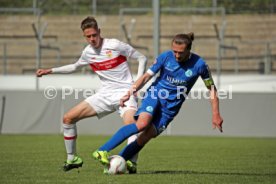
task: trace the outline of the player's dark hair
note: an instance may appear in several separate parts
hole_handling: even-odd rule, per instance
[[[174,36],[172,43],[174,43],[180,45],[184,44],[188,46],[186,47],[190,50],[192,46],[192,43],[194,39],[194,34],[192,31],[191,33],[185,34],[178,34]]]
[[[88,17],[84,19],[81,23],[81,28],[83,31],[88,28],[93,28],[97,30],[98,30],[98,25],[96,19],[94,17],[88,16]]]

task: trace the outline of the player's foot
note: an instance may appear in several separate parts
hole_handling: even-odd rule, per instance
[[[96,151],[92,153],[92,157],[97,160],[104,165],[108,165],[109,163],[109,158],[108,160],[109,156],[109,153],[106,151],[102,151],[96,150]]]
[[[133,162],[129,160],[126,162],[128,172],[130,173],[128,174],[136,174],[137,172],[137,163]]]
[[[72,161],[71,160],[67,160],[64,165],[63,168],[63,169],[65,172],[70,170],[76,168],[82,167],[83,163],[82,159],[79,157],[77,156],[76,155]]]

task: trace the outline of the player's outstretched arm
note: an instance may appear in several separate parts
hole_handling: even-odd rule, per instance
[[[219,99],[218,99],[216,87],[213,85],[209,88],[210,92],[210,99],[212,110],[212,123],[213,129],[217,129],[216,128],[221,132],[223,132],[222,126],[223,122],[223,120],[220,114],[219,107]]]
[[[50,74],[55,73],[71,73],[75,71],[76,71],[77,68],[81,66],[83,66],[78,63],[77,61],[76,63],[63,66],[55,68],[49,69],[38,69],[36,72],[37,77],[41,77],[41,76]]]

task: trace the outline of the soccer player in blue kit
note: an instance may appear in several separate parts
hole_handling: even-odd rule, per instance
[[[150,139],[159,135],[163,132],[178,113],[186,97],[197,80],[199,76],[202,78],[207,88],[209,89],[212,112],[212,122],[213,128],[217,128],[221,133],[223,120],[219,111],[219,102],[216,89],[210,72],[206,63],[200,56],[191,52],[192,42],[194,38],[193,32],[188,34],[178,34],[173,38],[172,45],[172,50],[166,51],[159,55],[154,63],[143,76],[139,78],[125,96],[121,98],[120,105],[123,107],[125,102],[129,99],[131,95],[136,95],[139,90],[157,73],[160,71],[160,75],[147,91],[140,107],[135,115],[136,123],[125,125],[116,132],[111,139],[93,153],[93,157],[105,165],[109,165],[109,152],[120,144],[131,135],[141,132],[138,137],[137,140],[126,146],[119,154],[127,161],[135,154],[139,152]],[[136,167],[136,163],[133,163]]]

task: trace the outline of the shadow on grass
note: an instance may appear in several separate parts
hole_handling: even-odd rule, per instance
[[[138,174],[144,175],[145,174],[179,174],[196,175],[228,175],[235,176],[233,175],[242,176],[272,176],[276,177],[276,173],[252,173],[234,172],[215,172],[197,171],[173,170],[162,170],[158,171],[149,171],[139,172]]]

